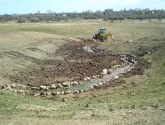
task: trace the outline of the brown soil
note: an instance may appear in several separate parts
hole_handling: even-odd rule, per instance
[[[151,63],[146,61],[147,60],[141,59],[136,58],[137,63],[133,69],[125,74],[126,75],[122,76],[127,78],[135,75],[144,75],[144,69],[146,69],[150,67],[151,65]]]
[[[83,49],[84,46],[88,45],[93,46],[93,47],[97,45],[92,42],[85,40],[81,40],[78,42],[73,40],[63,45],[54,53],[53,60],[42,60],[34,58],[27,58],[29,59],[33,62],[38,64],[38,66],[36,67],[29,66],[25,71],[25,69],[21,70],[21,69],[14,75],[10,76],[10,80],[17,83],[17,82],[25,84],[29,84],[33,86],[46,85],[50,85],[54,83],[57,83],[72,80],[80,80],[85,77],[89,77],[95,75],[100,74],[103,69],[105,68],[109,69],[110,68],[114,65],[118,65],[122,63],[121,59],[119,57],[101,53],[99,52],[95,53],[89,52],[85,52]],[[63,58],[63,60],[56,60],[54,59],[58,56],[59,56]],[[18,55],[21,53],[13,52],[9,54]],[[26,55],[21,55],[24,56]]]

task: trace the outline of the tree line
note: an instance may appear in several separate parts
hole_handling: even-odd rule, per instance
[[[76,20],[86,19],[84,20],[93,19],[104,19],[105,21],[112,20],[116,20],[135,19],[143,20],[148,19],[158,19],[160,20],[165,18],[165,10],[161,9],[162,10],[155,10],[157,9],[151,10],[147,8],[145,9],[139,9],[135,8],[137,9],[130,9],[128,10],[124,9],[119,11],[115,11],[112,9],[106,9],[103,11],[98,10],[94,12],[93,12],[89,10],[82,12],[79,13],[75,12],[66,12],[56,13],[49,10],[47,13],[40,13],[40,11],[37,11],[37,13],[25,14],[14,14],[10,15],[8,14],[0,15],[0,22],[4,22],[13,21],[20,23],[29,22],[44,22],[46,21],[48,23],[52,21],[54,21],[58,22],[62,20],[65,21],[78,19]]]

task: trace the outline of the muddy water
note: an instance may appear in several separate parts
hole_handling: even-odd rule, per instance
[[[113,79],[121,74],[126,73],[127,70],[131,68],[132,64],[131,63],[129,64],[124,67],[119,68],[117,69],[109,75],[105,75],[103,78],[90,81],[84,84],[79,85],[75,86],[73,86],[73,87],[68,89],[67,91],[73,91],[71,92],[78,90],[83,90],[98,84],[99,82],[104,81],[109,81]]]

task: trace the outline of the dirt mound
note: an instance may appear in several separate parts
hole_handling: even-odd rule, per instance
[[[68,41],[68,43],[61,46],[54,54],[54,59],[58,56],[60,56],[64,58],[64,60],[41,60],[33,61],[39,65],[36,67],[30,67],[26,70],[20,70],[16,75],[10,76],[10,80],[21,83],[26,84],[30,84],[34,86],[45,85],[50,85],[54,83],[59,83],[59,82],[75,80],[80,80],[85,77],[90,76],[88,77],[99,74],[105,68],[109,69],[110,68],[114,65],[120,65],[122,62],[120,58],[116,56],[112,56],[107,54],[104,54],[99,52],[95,53],[89,52],[84,52],[83,47],[87,45],[95,47],[96,45],[89,41],[85,40],[81,40],[79,41]]]

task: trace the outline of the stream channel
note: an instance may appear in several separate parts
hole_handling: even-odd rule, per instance
[[[92,79],[92,81],[89,81],[84,84],[80,84],[76,86],[74,86],[66,90],[66,91],[70,91],[72,92],[81,90],[90,89],[88,88],[95,86],[93,85],[98,85],[100,82],[105,81],[110,81],[114,79],[115,77],[119,77],[121,73],[122,74],[123,74],[127,72],[127,70],[129,70],[133,65],[132,63],[128,63],[126,66],[118,68],[112,72],[112,73],[108,75],[108,74],[103,76],[103,78],[97,79]],[[88,46],[89,47],[84,47],[85,49],[85,51],[90,52],[96,53],[95,52],[95,51],[92,47]]]
[[[95,85],[99,85],[97,84],[103,81],[110,81],[114,79],[122,74],[126,73],[127,70],[131,68],[132,64],[131,63],[123,67],[117,69],[110,74],[108,75],[103,76],[103,78],[98,79],[94,79],[91,81],[84,83],[86,84],[81,84],[76,86],[70,87],[72,88],[67,89],[67,91],[71,91],[72,92],[80,90],[84,90],[94,86]]]

